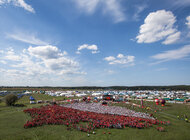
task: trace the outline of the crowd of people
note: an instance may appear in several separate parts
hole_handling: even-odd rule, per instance
[[[93,112],[98,113],[105,114],[118,115],[134,117],[144,118],[151,119],[155,119],[150,115],[146,113],[139,112],[135,112],[135,111],[122,107],[116,106],[105,106],[100,103],[90,103],[80,102],[82,103],[77,103],[67,104],[61,105],[64,107],[71,108],[83,111]]]
[[[41,108],[33,108],[24,110],[24,112],[29,114],[32,118],[31,120],[26,122],[26,123],[23,128],[27,128],[45,125],[50,125],[54,124],[59,125],[66,125],[68,130],[70,130],[73,128],[82,131],[90,133],[92,133],[95,129],[100,128],[114,128],[121,129],[127,127],[139,128],[140,129],[150,127],[153,125],[165,124],[169,124],[167,122],[156,120],[146,118],[132,117],[120,115],[106,114],[91,112],[78,110],[76,109],[66,107],[62,107],[57,105],[53,105],[49,106],[50,105],[46,106],[42,106]]]

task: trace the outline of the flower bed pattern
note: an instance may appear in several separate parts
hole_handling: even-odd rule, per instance
[[[118,115],[102,114],[97,113],[78,110],[70,108],[63,107],[56,105],[52,105],[54,106],[44,106],[40,108],[25,109],[24,112],[29,114],[33,118],[25,124],[24,123],[24,128],[28,128],[33,127],[45,125],[54,125],[52,124],[61,125],[65,125],[69,128],[66,129],[70,129],[73,128],[82,131],[90,133],[95,129],[100,128],[124,128],[128,126],[129,127],[138,128],[140,129],[150,127],[154,125],[163,124],[167,124],[167,122],[160,121],[156,120],[143,118],[133,117],[122,116]],[[84,124],[80,124],[80,122],[87,122]]]

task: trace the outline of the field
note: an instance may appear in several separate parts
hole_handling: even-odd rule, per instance
[[[121,140],[161,140],[159,139],[166,140],[190,140],[190,123],[185,122],[183,119],[183,115],[185,114],[190,118],[190,106],[181,104],[168,104],[164,107],[158,106],[151,102],[144,102],[144,106],[148,106],[153,109],[148,111],[148,113],[151,113],[160,120],[165,121],[169,121],[172,123],[169,125],[164,127],[166,131],[164,132],[160,132],[155,129],[157,126],[145,129],[128,128],[122,129],[95,129],[96,134],[91,134],[88,138],[87,133],[75,130],[67,130],[65,125],[46,125],[38,127],[25,129],[23,127],[27,120],[30,120],[30,116],[24,113],[23,110],[29,108],[42,106],[38,104],[32,105],[29,104],[29,96],[23,96],[16,104],[25,104],[25,107],[7,107],[4,103],[0,103],[0,139],[5,140],[14,140],[31,139],[38,140],[47,139],[51,140],[55,139],[72,140],[83,140],[87,139],[106,140],[116,140],[114,139]],[[41,94],[37,94],[32,96],[38,100],[42,99],[43,100],[51,100],[54,98],[57,100],[63,99],[63,97],[52,97],[45,95]],[[132,108],[137,111],[141,111],[146,112],[147,110],[142,108],[134,107],[119,102],[118,106],[123,106],[132,109]],[[130,101],[139,104],[141,103],[138,101]],[[177,119],[178,114],[180,117],[180,119]],[[107,134],[103,134],[104,131]],[[108,134],[109,131],[112,134]]]

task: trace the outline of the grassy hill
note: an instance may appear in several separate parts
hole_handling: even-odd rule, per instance
[[[185,113],[190,119],[190,106],[181,104],[166,104],[166,107],[157,106],[152,102],[144,102],[144,105],[152,108],[153,109],[147,112],[152,113],[159,119],[164,121],[169,120],[172,124],[164,127],[167,132],[159,132],[153,127],[145,129],[128,128],[122,129],[97,129],[95,135],[90,134],[90,137],[87,136],[87,133],[75,130],[70,131],[66,129],[66,126],[62,125],[46,125],[39,127],[24,129],[23,126],[27,120],[31,120],[29,116],[22,111],[27,108],[37,107],[42,106],[38,104],[32,105],[29,104],[29,96],[25,96],[16,103],[20,104],[21,103],[26,105],[26,107],[7,107],[4,103],[0,103],[0,140],[23,140],[27,139],[38,140],[61,140],[59,139],[68,140],[85,140],[89,139],[100,140],[180,140],[189,140],[190,136],[189,129],[190,131],[190,123],[187,123],[183,120],[178,120],[176,116],[178,115],[183,116]],[[36,94],[32,96],[38,100],[42,99],[43,100],[52,100],[53,97],[46,95],[40,94]],[[139,111],[145,112],[147,110],[140,108],[133,108],[134,110]],[[130,105],[122,104],[116,104],[119,106],[123,106],[132,109]],[[56,97],[57,101],[64,97]],[[141,103],[138,101],[131,101],[137,104]],[[154,110],[158,110],[155,114]],[[103,134],[104,131],[107,134]],[[109,131],[112,134],[108,134]]]

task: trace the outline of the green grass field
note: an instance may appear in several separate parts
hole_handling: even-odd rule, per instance
[[[40,104],[29,105],[29,96],[25,96],[16,103],[21,104],[21,103],[26,105],[26,107],[7,107],[4,103],[0,103],[0,140],[23,140],[27,139],[38,140],[62,140],[60,139],[67,140],[84,140],[88,139],[103,140],[190,140],[190,123],[187,123],[183,120],[178,120],[176,116],[178,115],[183,116],[185,113],[190,119],[190,106],[181,104],[180,105],[176,104],[168,104],[164,107],[158,106],[151,102],[144,102],[144,106],[149,106],[153,109],[148,111],[149,113],[153,113],[155,117],[159,119],[164,121],[169,120],[172,124],[164,127],[166,131],[164,132],[160,132],[155,129],[156,126],[150,128],[144,129],[129,128],[121,129],[95,129],[96,134],[94,135],[91,134],[88,138],[87,133],[74,130],[66,130],[66,126],[62,125],[46,125],[39,127],[24,129],[23,126],[27,120],[31,120],[29,116],[22,111],[27,108],[38,107],[42,105]],[[38,100],[51,100],[54,98],[57,100],[63,99],[63,97],[52,97],[46,95],[40,94],[36,94],[32,96]],[[132,108],[136,111],[141,111],[145,112],[146,110],[141,108]],[[130,105],[122,104],[115,104],[121,106],[123,106],[132,109]],[[138,101],[131,101],[139,104],[141,103]],[[153,112],[157,109],[157,113]],[[107,134],[103,134],[104,131]],[[112,134],[108,134],[109,131]]]

